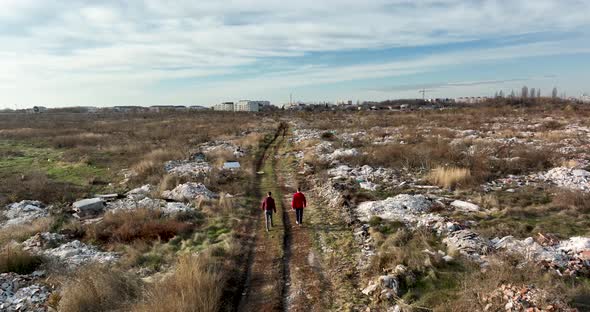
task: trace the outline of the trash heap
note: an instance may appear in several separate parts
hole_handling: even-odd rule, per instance
[[[346,165],[341,165],[339,166],[328,170],[327,173],[335,179],[352,179],[358,182],[360,187],[363,189],[374,191],[379,187],[381,183],[388,185],[394,184],[398,184],[397,176],[394,170],[387,168],[374,168],[368,165],[352,168]]]
[[[537,288],[533,285],[523,285],[519,286],[508,284],[504,284],[489,294],[480,294],[480,300],[485,306],[483,311],[498,311],[500,310],[512,312],[519,312],[523,311],[530,312],[574,312],[579,310],[568,307],[566,303],[561,300],[550,298],[549,294],[542,289]]]
[[[30,275],[21,275],[14,273],[0,273],[0,311],[12,312],[15,311],[27,311],[42,312],[46,311],[45,303],[49,297],[51,291],[45,286],[35,283],[35,279],[36,279],[44,274],[41,272],[35,272]]]
[[[429,210],[439,203],[423,195],[419,195],[399,194],[394,197],[390,197],[384,200],[364,202],[357,206],[356,211],[361,221],[369,221],[371,217],[379,217],[388,220],[395,220],[403,222],[413,227],[418,226],[427,226],[439,222],[443,222],[444,218],[436,214],[427,213]]]
[[[164,168],[167,173],[173,175],[180,177],[194,178],[196,179],[201,178],[206,176],[210,173],[212,169],[211,165],[203,160],[192,161],[190,160],[172,160],[164,163]]]
[[[320,160],[328,162],[334,162],[342,158],[347,157],[351,157],[356,156],[360,154],[358,150],[354,148],[347,149],[345,148],[338,148],[333,151],[333,152],[325,154],[322,154],[319,156]]]
[[[46,217],[49,215],[49,208],[39,201],[28,200],[24,200],[19,202],[10,204],[6,206],[6,208],[2,213],[5,220],[6,221],[0,222],[0,227],[2,227],[14,225],[18,225],[31,222],[39,218]]]
[[[111,252],[106,252],[100,251],[97,247],[85,244],[77,240],[75,240],[70,242],[63,244],[58,247],[42,251],[40,254],[64,263],[66,266],[71,268],[92,262],[105,263],[113,262],[120,258],[118,254]]]
[[[538,178],[546,182],[550,182],[555,184],[558,186],[574,190],[579,190],[585,192],[590,192],[590,172],[582,169],[575,169],[564,167],[556,167],[544,173],[539,174]]]
[[[481,257],[490,251],[490,242],[476,233],[468,229],[463,229],[449,232],[447,237],[442,240],[450,249],[455,250],[467,258],[482,265],[486,261]]]
[[[375,298],[378,302],[383,301],[392,301],[402,295],[402,290],[413,286],[416,282],[416,277],[403,265],[397,265],[393,271],[385,275],[379,276],[375,281],[371,281],[367,287],[362,290],[362,293],[368,296]]]
[[[215,153],[222,151],[226,151],[232,153],[234,157],[239,158],[245,156],[246,152],[245,150],[235,144],[229,142],[221,141],[214,141],[212,142],[208,142],[200,145],[201,152],[206,154]]]
[[[201,183],[188,182],[188,183],[181,184],[176,187],[170,191],[165,191],[162,193],[162,197],[168,199],[178,201],[190,201],[200,199],[207,199],[205,200],[216,198],[217,196],[216,194],[207,189],[205,185]]]
[[[59,246],[66,241],[66,237],[62,234],[46,232],[38,233],[28,239],[21,244],[24,250],[25,250],[37,253],[45,249],[54,248]]]
[[[293,135],[290,141],[294,143],[299,143],[303,141],[309,140],[320,139],[322,132],[318,130],[312,129],[297,129],[293,131]]]
[[[130,211],[140,209],[160,210],[165,214],[172,214],[178,212],[187,211],[192,209],[190,206],[184,203],[174,202],[166,202],[166,200],[150,198],[149,196],[155,191],[155,187],[149,184],[147,184],[134,189],[126,193],[126,197],[112,201],[106,202],[106,210],[114,212],[123,211]]]

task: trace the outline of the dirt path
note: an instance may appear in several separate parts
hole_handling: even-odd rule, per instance
[[[306,224],[299,226],[294,223],[294,216],[290,208],[290,196],[294,187],[286,185],[290,173],[285,168],[281,162],[281,148],[287,137],[288,130],[284,129],[267,150],[262,167],[262,175],[259,188],[261,194],[271,191],[277,203],[277,213],[274,217],[274,227],[270,232],[266,232],[263,214],[260,210],[259,217],[256,223],[256,233],[242,298],[238,307],[238,311],[324,311],[329,302],[327,294],[327,284],[323,276],[320,261],[314,250],[312,235],[312,228]],[[252,209],[260,209],[256,206]]]

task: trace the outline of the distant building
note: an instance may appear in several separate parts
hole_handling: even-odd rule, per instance
[[[257,101],[245,100],[241,100],[235,105],[234,110],[235,111],[250,112],[257,112],[263,110],[271,105],[269,101]]]
[[[580,101],[584,103],[590,103],[590,95],[589,95],[585,93],[586,94],[584,94],[580,97]]]
[[[234,103],[232,102],[225,102],[223,103],[214,105],[213,108],[216,111],[234,111]]]
[[[139,112],[147,110],[145,107],[139,106],[114,106],[112,111],[125,113],[134,112]]]
[[[33,113],[42,113],[47,112],[48,109],[46,107],[42,106],[34,106],[32,110]]]
[[[202,106],[196,105],[192,105],[194,106],[189,106],[188,109],[192,111],[199,111],[210,110],[210,108]]]

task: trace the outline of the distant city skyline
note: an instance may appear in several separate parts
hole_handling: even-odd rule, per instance
[[[422,1],[392,0],[341,0],[284,2],[267,0],[203,1],[107,1],[101,2],[67,1],[4,0],[0,4],[0,108],[94,106],[139,105],[145,106],[167,104],[211,106],[226,101],[249,100],[268,100],[277,105],[288,103],[293,93],[293,102],[333,102],[340,100],[364,101],[422,97],[418,90],[427,89],[426,98],[451,98],[469,96],[491,96],[502,89],[507,96],[513,89],[518,96],[523,85],[540,90],[543,96],[550,96],[553,86],[570,97],[590,92],[590,2],[577,0],[495,1],[426,0]]]

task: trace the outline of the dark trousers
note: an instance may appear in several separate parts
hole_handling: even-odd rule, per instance
[[[303,208],[296,208],[295,210],[296,218],[296,222],[299,222],[297,223],[302,224],[303,216]]]
[[[266,223],[266,227],[267,231],[273,226],[272,215],[273,212],[271,210],[267,210],[265,213]]]

